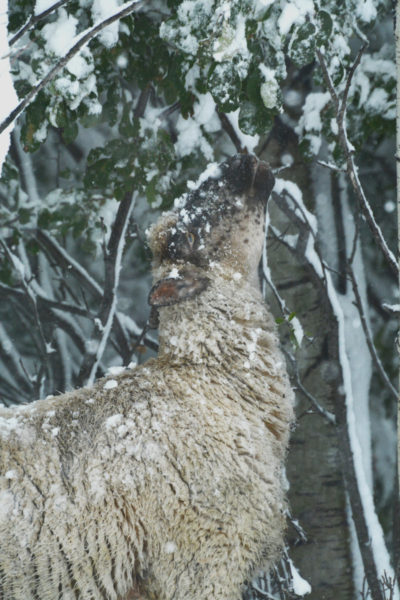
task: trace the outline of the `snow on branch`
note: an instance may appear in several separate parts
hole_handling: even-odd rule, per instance
[[[77,53],[99,33],[105,28],[116,21],[127,16],[141,6],[142,0],[132,0],[134,1],[124,3],[118,10],[105,19],[99,22],[82,32],[73,39],[72,44],[66,55],[57,62],[56,64],[38,84],[32,88],[32,89],[18,105],[0,124],[0,134],[10,126],[13,122],[33,100],[44,86],[45,87],[66,65]]]

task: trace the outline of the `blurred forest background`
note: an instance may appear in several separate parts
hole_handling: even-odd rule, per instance
[[[196,181],[208,164],[247,150],[270,162],[278,179],[267,213],[268,234],[259,278],[275,316],[297,397],[297,426],[293,433],[287,471],[291,512],[288,530],[288,554],[271,579],[266,574],[248,585],[245,598],[292,598],[310,592],[293,565],[313,588],[308,597],[314,600],[369,598],[382,600],[400,598],[395,578],[399,573],[400,539],[396,475],[397,352],[395,343],[399,297],[397,259],[395,130],[396,104],[395,5],[386,0],[142,0],[123,3],[119,0],[11,0],[0,21],[9,46],[5,59],[18,99],[0,126],[3,137],[13,127],[0,185],[0,401],[8,407],[86,384],[108,372],[145,360],[157,350],[156,332],[147,329],[151,258],[145,241],[148,226]]]

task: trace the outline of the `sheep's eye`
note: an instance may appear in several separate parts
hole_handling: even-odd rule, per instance
[[[194,246],[195,240],[196,239],[194,234],[193,233],[188,231],[187,233],[186,231],[186,238],[190,247],[192,248]]]

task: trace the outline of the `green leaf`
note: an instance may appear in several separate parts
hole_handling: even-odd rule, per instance
[[[268,110],[264,107],[258,107],[249,102],[242,102],[239,113],[239,128],[245,133],[251,135],[266,133],[272,127],[275,114],[275,111]]]
[[[318,18],[319,24],[318,32],[316,36],[316,42],[318,46],[326,45],[329,43],[330,39],[333,29],[333,22],[331,17],[329,13],[325,10],[321,10],[318,14]]]
[[[74,141],[78,134],[79,130],[78,126],[75,120],[71,119],[70,119],[63,128],[62,131],[62,137],[66,144],[70,144]]]
[[[223,112],[230,112],[236,110],[239,106],[239,97],[241,90],[241,80],[236,68],[231,62],[226,61],[221,63],[216,64],[209,76],[207,85],[209,91],[212,95],[219,109]]]
[[[40,91],[34,101],[27,108],[25,112],[25,121],[21,129],[21,137],[25,151],[33,152],[38,149],[43,141],[42,139],[38,140],[36,134],[45,121],[47,124],[46,109],[49,103],[49,99],[46,95],[44,91]]]
[[[290,58],[299,66],[303,66],[312,62],[315,57],[315,36],[316,28],[314,24],[310,22],[307,22],[296,28],[292,36],[288,51]]]

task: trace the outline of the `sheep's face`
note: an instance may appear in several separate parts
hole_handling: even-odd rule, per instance
[[[189,194],[175,212],[163,217],[160,223],[153,228],[150,239],[155,264],[165,274],[174,268],[175,276],[163,279],[163,288],[160,298],[155,298],[155,285],[150,296],[150,304],[171,304],[196,294],[206,287],[210,270],[217,264],[228,271],[237,271],[249,279],[255,277],[264,239],[264,213],[266,204],[274,183],[274,178],[269,166],[250,155],[236,155],[219,166],[212,175],[201,184],[199,188]],[[168,286],[168,302],[162,297]],[[184,284],[190,279],[190,293]],[[180,285],[186,290],[179,293],[176,288]],[[177,280],[174,286],[173,279]]]

